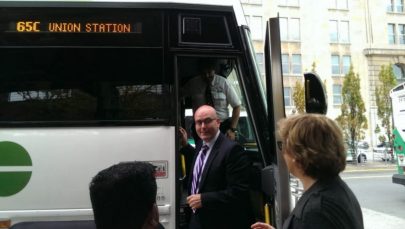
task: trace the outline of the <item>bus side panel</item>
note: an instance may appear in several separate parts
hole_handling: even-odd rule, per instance
[[[158,193],[157,202],[161,214],[160,219],[167,228],[174,228],[174,214],[168,215],[175,210],[175,150],[174,127],[112,127],[110,128],[52,128],[30,129],[1,129],[0,134],[0,145],[9,142],[15,143],[23,147],[29,155],[32,161],[32,166],[0,166],[0,173],[15,171],[32,171],[31,177],[27,185],[16,194],[8,196],[0,196],[0,218],[12,219],[12,223],[23,220],[40,220],[39,216],[43,216],[45,220],[52,220],[48,216],[65,216],[70,219],[79,218],[91,218],[92,214],[88,188],[90,180],[97,172],[114,164],[124,161],[149,161],[157,166],[157,173]]]

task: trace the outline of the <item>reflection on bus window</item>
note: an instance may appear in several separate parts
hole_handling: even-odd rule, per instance
[[[162,58],[162,54],[157,50],[139,50],[107,48],[103,49],[84,49],[77,48],[55,49],[50,48],[32,49],[11,49],[2,49],[0,56],[0,122],[6,123],[17,122],[60,122],[71,121],[75,122],[98,121],[131,121],[154,120],[168,120],[170,107],[170,85],[163,76],[163,68],[158,60]]]

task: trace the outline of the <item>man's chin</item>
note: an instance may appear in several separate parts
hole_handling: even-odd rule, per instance
[[[210,136],[202,135],[200,137],[204,142],[208,142],[212,139],[208,137]]]

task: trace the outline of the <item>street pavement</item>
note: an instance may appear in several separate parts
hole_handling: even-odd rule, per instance
[[[362,208],[364,227],[364,229],[380,229],[384,228],[389,229],[403,229],[405,224],[405,220],[404,219],[393,216],[375,211],[369,209],[363,208]]]
[[[362,208],[364,227],[366,229],[379,229],[383,228],[392,229],[403,229],[405,224],[405,219],[404,219],[389,215],[366,208]],[[368,162],[356,165],[348,162],[344,171],[344,173],[350,173],[371,171],[391,171],[395,172],[397,168],[395,163],[379,161],[368,161]]]
[[[390,170],[395,171],[397,168],[397,164],[389,161],[384,162],[384,161],[368,161],[364,163],[359,163],[356,165],[351,162],[347,162],[346,169],[342,172],[352,172],[371,171],[382,171],[386,170],[388,171]]]

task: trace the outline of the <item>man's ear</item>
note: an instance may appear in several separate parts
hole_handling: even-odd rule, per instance
[[[215,121],[218,126],[219,127],[221,123],[221,121],[218,117]]]
[[[143,229],[156,229],[159,223],[159,216],[158,209],[156,203],[155,203],[152,208],[147,217],[142,228]]]

